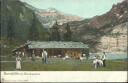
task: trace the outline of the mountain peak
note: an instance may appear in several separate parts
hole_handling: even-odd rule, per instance
[[[114,4],[111,10],[108,12],[100,16],[97,16],[93,18],[92,19],[90,23],[91,26],[98,28],[103,27],[105,25],[110,24],[114,25],[126,22],[127,20],[128,22],[128,0],[125,0],[117,4]]]
[[[50,12],[57,12],[59,11],[54,8],[48,8],[47,11]]]
[[[68,22],[73,21],[80,21],[84,19],[81,17],[69,14],[66,14],[62,12],[57,10],[58,9],[53,8],[49,8],[44,10],[43,10],[39,12],[38,13],[39,18],[43,25],[48,25],[48,27],[50,27],[55,23],[53,22],[57,20],[59,25],[61,25]]]

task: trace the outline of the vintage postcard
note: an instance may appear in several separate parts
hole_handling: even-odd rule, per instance
[[[0,34],[1,38],[0,41],[1,49],[0,53],[1,78],[1,82],[97,82],[127,82],[127,75],[128,61],[127,52],[128,48],[127,44],[128,24],[128,0],[0,0],[1,10],[0,14],[1,18],[0,24],[1,24]]]

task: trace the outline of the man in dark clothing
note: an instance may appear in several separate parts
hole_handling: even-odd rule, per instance
[[[106,67],[106,55],[104,51],[102,57],[103,63],[103,67]]]

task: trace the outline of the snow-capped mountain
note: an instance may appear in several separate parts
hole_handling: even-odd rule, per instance
[[[64,13],[54,8],[43,9],[39,9],[32,6],[26,3],[25,2],[26,7],[30,8],[30,9],[34,10],[37,15],[37,17],[38,17],[40,21],[44,26],[45,27],[49,28],[53,26],[56,21],[57,21],[59,25],[61,25],[68,22],[75,21],[80,21],[84,19],[84,18],[74,15]]]
[[[39,10],[41,11],[37,12],[38,17],[44,26],[51,27],[52,27],[55,22],[57,21],[59,25],[61,25],[68,22],[73,21],[80,21],[84,19],[78,16],[67,14],[64,13],[59,11],[54,8],[49,8],[45,10]]]

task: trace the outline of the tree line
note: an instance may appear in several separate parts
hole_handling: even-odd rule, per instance
[[[60,29],[58,23],[57,25],[57,21],[53,26],[50,31],[50,36],[49,40],[52,41],[71,41],[72,39],[72,33],[70,27],[68,23],[67,24],[65,28],[65,30],[67,31],[63,32],[58,29]]]
[[[49,37],[49,41],[71,41],[72,39],[72,33],[70,27],[68,23],[67,24],[65,28],[66,32],[64,33],[63,33],[59,31],[59,27],[57,23],[57,21],[53,26],[50,31]],[[38,25],[36,21],[37,21],[36,16],[33,12],[33,19],[32,19],[30,27],[28,31],[29,31],[28,34],[28,40],[34,41],[39,40],[39,35],[40,37],[39,31],[37,27],[37,25]],[[16,28],[15,24],[17,23],[15,18],[11,17],[10,17],[7,24],[8,24],[7,27],[7,38],[10,40],[12,40],[16,38],[16,32],[14,31],[15,29],[13,28]]]
[[[28,40],[39,40],[39,32],[37,26],[36,28],[37,24],[36,20],[37,21],[35,14],[33,12],[33,17],[30,27],[28,31],[29,31],[28,34]],[[16,32],[14,31],[16,27],[15,23],[16,25],[17,21],[15,18],[16,17],[11,17],[10,15],[7,25],[7,38],[8,40],[12,40],[15,39],[17,34],[16,33]]]

